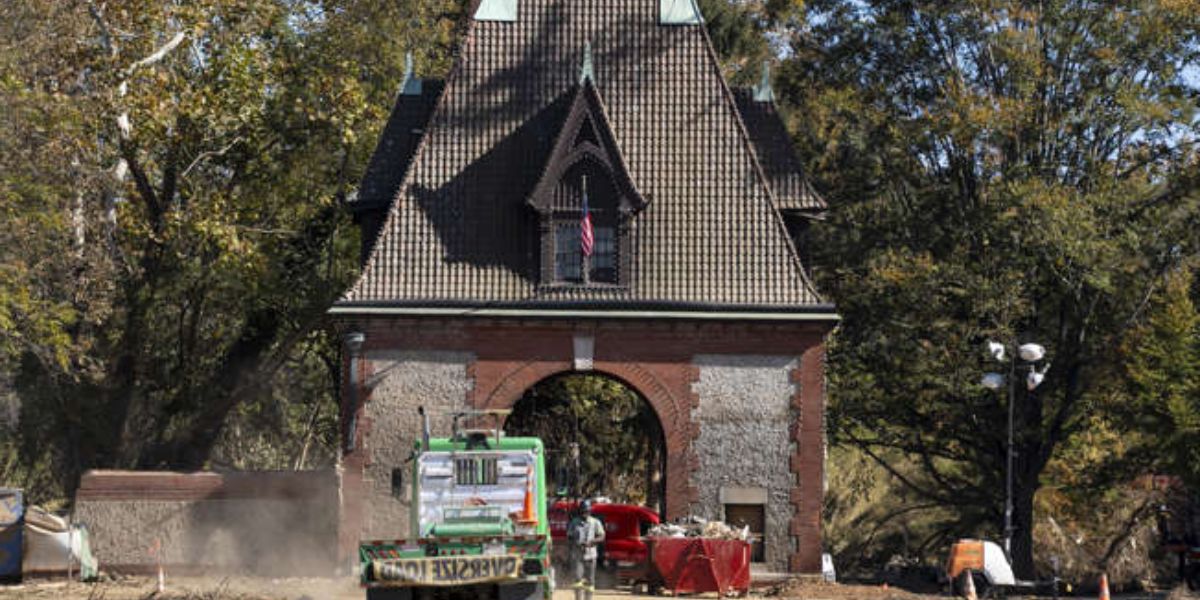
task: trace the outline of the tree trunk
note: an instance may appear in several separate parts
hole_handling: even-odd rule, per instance
[[[1019,480],[1014,487],[1014,499],[1013,524],[1014,528],[1012,542],[1011,557],[1014,573],[1018,579],[1033,580],[1035,576],[1034,569],[1033,541],[1033,502],[1036,491],[1036,486],[1019,485]]]

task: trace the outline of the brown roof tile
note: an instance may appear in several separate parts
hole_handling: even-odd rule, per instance
[[[403,175],[381,234],[356,284],[338,304],[342,309],[358,305],[455,306],[561,306],[623,308],[645,306],[764,307],[803,310],[823,303],[804,274],[731,93],[720,76],[716,59],[702,26],[659,26],[659,0],[521,0],[517,22],[470,22],[460,54],[409,165],[400,155],[376,156],[367,178],[373,190],[388,190],[392,178]],[[634,218],[632,271],[627,287],[549,289],[539,285],[537,214],[525,202],[539,178],[577,88],[583,52],[589,42],[594,56],[595,87],[632,181],[651,202]]]
[[[379,142],[369,163],[356,200],[352,206],[353,210],[360,211],[388,205],[394,198],[443,88],[443,82],[439,80],[423,80],[420,95],[397,95],[396,102],[382,133]]]
[[[786,129],[773,101],[755,101],[753,89],[742,88],[734,90],[735,100],[759,161],[776,198],[779,209],[812,212],[820,212],[827,208],[825,202],[806,180]]]

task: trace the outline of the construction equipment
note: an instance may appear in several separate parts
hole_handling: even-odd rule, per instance
[[[419,408],[423,421],[423,439],[414,444],[410,513],[412,537],[408,539],[363,541],[359,549],[362,582],[368,600],[426,600],[438,597],[464,596],[502,600],[549,600],[553,591],[553,571],[550,561],[551,541],[547,510],[543,443],[537,437],[503,437],[498,424],[509,411],[469,411],[455,414],[451,438],[430,438],[428,416]],[[494,430],[460,429],[459,419],[477,419],[493,418]]]
[[[1057,577],[1050,581],[1041,582],[1019,580],[1015,576],[1009,560],[999,545],[992,541],[969,539],[961,539],[952,545],[946,567],[946,580],[951,594],[965,595],[968,590],[977,591],[980,598],[1002,596],[1010,592],[1035,593],[1056,590],[1060,583]]]

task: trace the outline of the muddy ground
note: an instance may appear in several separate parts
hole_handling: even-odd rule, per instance
[[[0,585],[0,600],[23,598],[34,600],[362,600],[364,595],[353,580],[309,579],[298,578],[278,579],[239,577],[224,578],[204,577],[168,578],[165,594],[157,593],[155,580],[148,578],[128,578],[92,584],[53,582],[34,582],[11,586]],[[781,587],[758,589],[751,592],[751,598],[796,600],[949,600],[949,596],[914,594],[900,589],[877,586],[830,584],[794,584]],[[1138,594],[1114,594],[1114,599],[1135,600],[1200,600],[1200,595],[1191,595],[1182,590]],[[662,596],[640,596],[621,590],[608,590],[596,594],[595,600],[663,600]],[[567,590],[558,590],[554,600],[572,600],[572,593]],[[717,594],[705,594],[691,597],[716,600]]]

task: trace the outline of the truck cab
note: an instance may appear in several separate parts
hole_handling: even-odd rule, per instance
[[[540,438],[503,436],[496,428],[494,436],[478,431],[458,432],[456,415],[454,435],[448,438],[425,438],[415,444],[412,465],[411,535],[405,538],[363,541],[359,549],[362,584],[369,600],[405,600],[430,598],[465,591],[475,598],[495,598],[499,600],[548,600],[552,594],[551,541],[545,495],[544,449]]]

